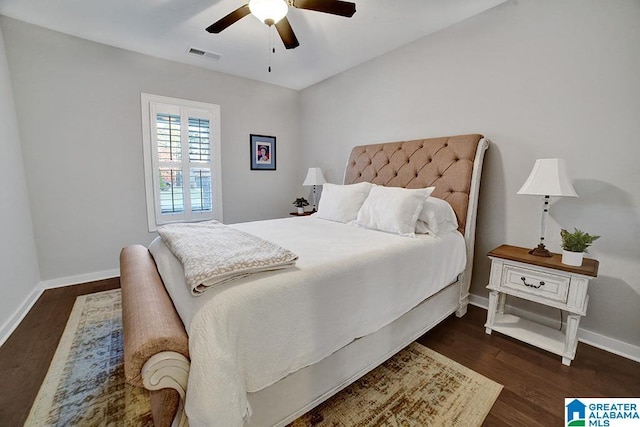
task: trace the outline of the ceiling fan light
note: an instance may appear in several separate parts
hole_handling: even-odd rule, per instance
[[[283,0],[249,0],[249,8],[252,14],[263,23],[267,23],[267,21],[271,21],[271,24],[276,23],[286,16],[288,9],[287,3]]]

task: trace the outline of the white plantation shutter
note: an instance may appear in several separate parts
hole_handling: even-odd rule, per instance
[[[220,157],[219,106],[157,96],[142,94],[143,121],[147,117],[148,124],[143,123],[143,140],[145,140],[145,169],[149,226],[151,232],[159,225],[171,222],[213,219],[222,220],[222,203],[220,179]]]
[[[202,118],[192,117],[188,117],[189,160],[191,165],[190,169],[191,197],[191,208],[192,212],[210,212],[212,209],[211,168],[211,153],[210,120]],[[210,165],[208,166],[198,166],[200,165]]]

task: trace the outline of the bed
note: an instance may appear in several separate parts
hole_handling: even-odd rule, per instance
[[[157,240],[148,248],[138,245],[124,247],[120,257],[125,357],[125,375],[128,383],[149,389],[155,425],[188,425],[187,412],[193,425],[208,424],[214,419],[222,425],[231,425],[222,413],[226,406],[240,405],[242,420],[251,426],[285,425],[370,371],[454,312],[459,316],[465,315],[472,269],[477,205],[483,159],[488,143],[481,135],[473,134],[353,147],[345,170],[344,185],[366,182],[384,186],[414,189],[434,187],[432,196],[447,201],[455,213],[457,229],[413,238],[341,224],[312,216],[234,225],[239,229],[277,241],[300,255],[297,266],[285,272],[269,272],[241,279],[219,290],[207,291],[206,298],[189,296],[184,285],[176,282],[166,270],[166,248],[157,249]],[[209,403],[206,388],[233,382],[236,372],[224,361],[228,351],[210,352],[211,344],[201,337],[208,316],[203,308],[216,305],[242,307],[234,301],[253,299],[264,306],[249,310],[223,330],[233,331],[232,349],[245,348],[237,337],[246,337],[247,346],[264,346],[265,350],[240,353],[232,359],[242,359],[240,375],[245,380],[240,391],[212,391]],[[438,253],[451,246],[451,255],[434,263],[451,264],[445,273],[434,275],[413,267],[435,257],[434,244]],[[272,312],[304,313],[296,322],[283,322],[276,328],[262,330],[260,319],[279,322]],[[296,282],[304,283],[304,276],[325,276],[325,285],[310,285],[312,294],[302,294]],[[363,241],[359,257],[340,264],[340,257],[350,257],[350,248],[339,243],[343,237],[347,241]],[[294,235],[311,230],[313,245],[286,236],[286,229],[292,229]],[[278,349],[288,354],[311,343],[314,348],[291,356],[291,361],[278,354]],[[385,304],[395,293],[409,294],[408,299],[393,305]],[[335,248],[324,257],[311,248],[333,243]],[[366,306],[376,314],[352,314],[350,307]],[[381,288],[369,288],[374,278],[382,281]],[[286,289],[279,295],[269,294],[276,286]],[[242,334],[235,323],[249,322]],[[393,292],[385,294],[384,281],[393,286]],[[345,327],[331,323],[333,318],[344,322]],[[414,282],[429,287],[417,291]],[[293,328],[303,335],[299,337],[285,328]],[[315,348],[315,340],[329,343]],[[227,394],[238,398],[226,403]],[[299,322],[311,322],[296,329]],[[341,296],[332,302],[333,294]],[[278,305],[285,298],[288,304]],[[282,336],[292,337],[283,342]]]

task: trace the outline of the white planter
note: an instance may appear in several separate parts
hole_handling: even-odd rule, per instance
[[[583,261],[584,253],[582,252],[574,252],[563,250],[562,255],[562,263],[567,265],[576,266],[581,266]]]
[[[297,210],[298,215],[303,215],[304,213],[304,208],[302,207],[298,207]]]

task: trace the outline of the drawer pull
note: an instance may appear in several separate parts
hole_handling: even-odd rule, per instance
[[[540,280],[539,285],[530,284],[526,282],[526,278],[523,276],[522,275],[521,279],[524,285],[528,287],[531,287],[537,289],[545,285],[545,282]]]

